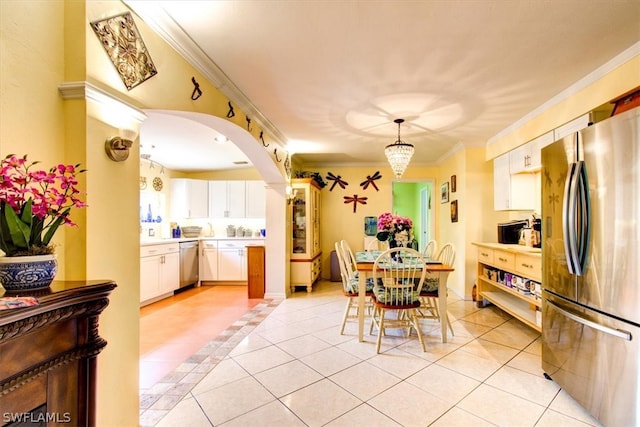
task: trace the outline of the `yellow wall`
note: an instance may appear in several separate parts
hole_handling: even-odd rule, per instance
[[[636,56],[592,83],[572,96],[556,104],[512,131],[497,139],[487,146],[487,159],[492,159],[572,120],[589,112],[631,90],[640,86],[640,54]]]

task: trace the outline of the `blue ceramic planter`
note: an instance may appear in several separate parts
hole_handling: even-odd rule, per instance
[[[13,257],[0,257],[0,284],[8,291],[26,291],[36,289],[46,288],[50,286],[57,272],[57,261],[55,255],[41,255],[37,256]]]

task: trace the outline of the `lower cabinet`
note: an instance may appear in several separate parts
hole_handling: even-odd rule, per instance
[[[261,240],[231,239],[212,239],[210,240],[201,240],[200,245],[200,251],[201,255],[200,262],[200,282],[214,281],[225,282],[245,282],[248,280],[247,255],[247,247],[252,246],[261,246],[265,242]]]
[[[201,253],[199,268],[199,281],[214,281],[218,280],[218,242],[214,240],[200,240],[200,255]]]
[[[530,251],[526,247],[510,249],[504,249],[500,244],[490,244],[474,243],[478,246],[477,253],[477,286],[478,304],[482,306],[485,300],[495,305],[519,320],[536,330],[541,332],[541,254],[537,251]]]
[[[179,249],[179,243],[164,244],[145,246],[141,247],[140,274],[140,301],[141,305],[145,305],[172,293],[179,287],[180,272]]]
[[[321,271],[321,252],[316,257],[310,260],[306,260],[290,259],[290,288],[291,292],[295,292],[295,286],[305,286],[307,291],[308,292],[312,292],[313,283],[319,278]]]
[[[220,240],[218,243],[218,281],[247,281],[246,246],[250,243],[242,240]]]

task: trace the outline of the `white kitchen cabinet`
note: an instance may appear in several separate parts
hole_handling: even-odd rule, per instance
[[[185,218],[204,218],[208,217],[208,211],[209,205],[208,198],[209,196],[208,181],[191,179],[176,178],[171,180],[171,217],[176,219]]]
[[[201,254],[199,266],[199,275],[200,281],[213,281],[218,280],[218,242],[215,240],[200,240],[200,254]]]
[[[496,211],[505,210],[535,210],[540,203],[536,203],[537,191],[538,186],[535,181],[539,179],[539,174],[512,174],[510,168],[510,153],[506,153],[494,159],[494,208]]]
[[[145,246],[141,247],[140,272],[140,302],[142,306],[161,298],[172,294],[179,286],[179,243],[171,243],[169,244],[164,244]]]
[[[541,169],[541,152],[542,148],[554,142],[554,132],[550,131],[509,152],[509,158],[510,174],[526,173],[530,173],[538,171]]]
[[[208,181],[208,216],[212,218],[245,218],[246,197],[245,181]]]
[[[246,207],[245,218],[265,218],[266,214],[265,210],[266,202],[266,198],[265,183],[262,181],[245,181],[246,197]]]
[[[251,244],[251,241],[243,240],[220,240],[218,243],[218,281],[247,281],[247,276],[246,246]]]
[[[559,127],[554,130],[554,141],[559,140],[573,133],[581,130],[591,125],[592,123],[592,119],[591,114],[587,113]]]

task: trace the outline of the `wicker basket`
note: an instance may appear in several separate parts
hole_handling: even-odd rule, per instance
[[[198,237],[200,234],[202,227],[196,226],[185,226],[181,228],[182,233],[182,237]]]

